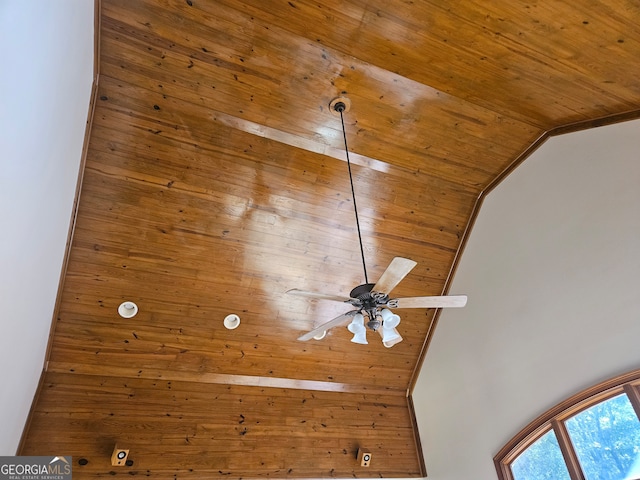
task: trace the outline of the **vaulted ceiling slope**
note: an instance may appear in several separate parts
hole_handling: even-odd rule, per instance
[[[64,454],[89,460],[85,466],[73,465],[78,479],[137,473],[157,478],[414,477],[426,475],[409,395],[429,341],[435,311],[401,310],[403,342],[387,350],[372,333],[368,345],[353,345],[345,328],[332,329],[323,341],[297,342],[298,335],[348,310],[337,302],[310,301],[285,295],[291,287],[343,295],[364,281],[340,122],[327,108],[333,97],[346,96],[352,105],[345,117],[369,278],[375,282],[394,256],[411,258],[419,264],[393,292],[398,296],[443,294],[482,194],[551,131],[637,116],[640,105],[640,6],[627,1],[515,2],[243,0],[104,0],[98,3],[99,74],[76,222],[56,314],[46,371],[19,449],[21,454]],[[116,443],[131,450],[132,467],[110,467],[110,455]],[[137,302],[141,312],[131,320],[118,317],[116,308],[125,299]],[[360,446],[374,453],[371,468],[359,467],[355,453]],[[221,323],[229,312],[241,315],[241,327],[228,331]]]

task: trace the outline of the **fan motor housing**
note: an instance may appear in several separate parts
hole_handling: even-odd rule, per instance
[[[363,284],[356,287],[350,292],[350,297],[359,299],[362,295],[370,293],[375,285],[376,284],[368,283],[367,284]]]
[[[372,292],[372,290],[376,285],[368,283],[355,287],[350,293],[350,297],[359,300],[364,310],[369,310],[377,307],[386,305],[389,299],[388,295],[377,292]]]
[[[367,316],[369,320],[366,325],[370,330],[377,331],[381,324],[378,314],[379,307],[386,305],[388,299],[388,295],[371,291],[376,285],[374,284],[367,283],[354,288],[350,293],[351,298],[357,299],[357,302],[353,302],[354,306],[360,308],[360,312]]]

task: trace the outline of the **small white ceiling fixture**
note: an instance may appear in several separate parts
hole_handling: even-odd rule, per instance
[[[126,301],[119,305],[118,310],[119,315],[124,318],[131,318],[135,316],[138,312],[138,306],[134,302]]]
[[[230,314],[225,317],[225,318],[223,323],[226,328],[231,330],[236,328],[238,327],[240,323],[240,319],[238,315],[234,314]]]

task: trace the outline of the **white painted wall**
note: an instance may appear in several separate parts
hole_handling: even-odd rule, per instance
[[[0,0],[0,194],[0,217],[2,221],[0,232],[0,368],[0,455],[15,455],[42,369],[72,211],[93,77],[94,0]]]
[[[447,310],[441,317],[414,393],[415,405],[429,480],[497,479],[492,457],[529,422],[565,398],[603,380],[640,367],[640,120],[551,138],[486,198],[450,291],[470,295],[467,308]]]

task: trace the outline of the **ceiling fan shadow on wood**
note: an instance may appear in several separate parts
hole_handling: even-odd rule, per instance
[[[354,288],[347,297],[295,289],[287,290],[288,294],[319,300],[325,300],[341,302],[352,305],[353,309],[329,321],[298,337],[298,341],[322,340],[329,329],[342,325],[351,320],[347,328],[354,335],[351,341],[360,344],[368,344],[366,337],[367,330],[378,332],[382,338],[383,345],[389,348],[403,340],[397,329],[401,318],[391,310],[406,308],[436,308],[465,307],[467,300],[466,295],[409,297],[403,298],[390,298],[390,293],[410,272],[417,265],[416,261],[401,257],[395,257],[375,284],[368,282],[365,259],[348,148],[343,114],[349,110],[350,104],[348,98],[340,97],[330,101],[330,112],[340,116],[341,120],[346,157],[353,201],[356,224],[364,273],[365,283]]]

